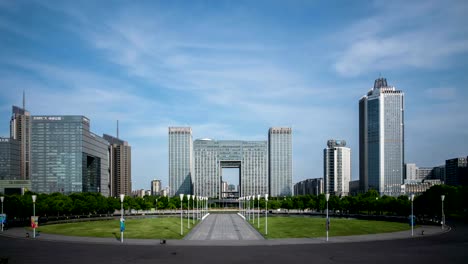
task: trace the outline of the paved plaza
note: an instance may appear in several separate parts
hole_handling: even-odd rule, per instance
[[[254,229],[242,218],[236,214],[212,214],[194,228],[184,239],[187,240],[254,240],[264,240],[263,236]]]

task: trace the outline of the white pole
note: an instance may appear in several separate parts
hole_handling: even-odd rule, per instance
[[[181,208],[181,237],[183,234],[183,210],[182,203],[184,195],[185,194],[180,194]]]
[[[266,218],[265,216],[265,235],[268,235],[268,223],[267,219],[268,215],[268,209],[267,205],[268,199],[268,194],[265,194],[265,208],[266,206],[265,214]]]
[[[189,217],[190,214],[189,207],[191,195],[187,195],[188,199],[187,208],[187,221],[188,225],[187,223],[188,228],[190,228],[190,224]]]
[[[444,228],[445,223],[444,208],[444,203],[445,195],[441,195],[442,206],[441,225],[442,231]]]
[[[195,223],[195,212],[196,214],[195,205],[195,200],[196,196],[194,195],[192,195],[192,199],[193,197],[192,202],[192,224],[194,227]]]
[[[258,230],[259,228],[259,217],[260,213],[259,202],[261,195],[259,195],[261,194],[257,195],[257,199],[258,203],[257,202],[258,207],[258,211],[257,218],[258,222],[257,220]]]
[[[37,237],[36,236],[36,232],[35,231],[37,223],[36,225],[35,220],[35,204],[37,196],[36,195],[32,195],[33,205],[33,217],[34,221],[33,232],[33,238]]]
[[[414,221],[413,208],[414,194],[411,194],[411,236],[415,235],[414,234]]]
[[[329,224],[328,207],[328,203],[330,194],[326,193],[328,194],[325,194],[326,202],[327,206],[326,211],[326,239],[327,242],[329,239]]]
[[[123,216],[124,211],[123,213],[123,203],[125,194],[120,194],[121,208],[121,219],[119,220],[123,221],[124,217]],[[121,230],[121,243],[123,243],[123,239],[124,233],[122,229]]]

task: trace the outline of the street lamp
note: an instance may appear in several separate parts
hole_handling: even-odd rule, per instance
[[[179,194],[181,203],[181,237],[183,234],[183,210],[182,203],[184,195],[185,194]]]
[[[35,209],[35,204],[37,196],[36,195],[32,195],[33,205],[33,227],[32,225],[33,229],[33,238],[37,237],[36,236],[36,231],[35,233],[36,225]]]
[[[3,231],[4,226],[4,222],[5,220],[3,214],[3,208],[4,196],[2,196],[0,197],[1,203],[1,211],[2,217],[1,222],[2,220],[1,225],[1,230],[3,233],[4,229]]]
[[[187,225],[189,229],[190,227],[190,223],[189,218],[190,214],[189,207],[191,195],[189,195],[191,194],[187,195],[187,201],[188,199],[187,206],[187,223],[188,223]]]
[[[444,207],[444,203],[445,195],[441,195],[442,207],[442,215],[441,224],[441,228],[444,229],[445,222]],[[2,212],[3,214],[3,209]],[[3,199],[2,200],[3,202]]]
[[[265,214],[265,235],[268,235],[268,223],[267,219],[268,213],[267,205],[268,199],[268,194],[265,194],[265,209],[266,207]]]
[[[121,208],[121,215],[120,224],[121,228],[120,226],[121,232],[121,243],[123,243],[123,238],[124,224],[124,220],[123,213],[124,215],[123,208],[123,203],[125,195],[126,194],[120,194]]]
[[[192,209],[193,207],[192,216],[192,222],[193,220],[192,224],[195,225],[195,214],[196,212],[198,216],[197,210],[195,210],[195,202],[196,196],[194,195],[192,195],[193,200],[192,201]],[[198,205],[198,202],[197,203]]]
[[[409,198],[410,198],[411,202],[411,236],[415,235],[414,234],[414,222],[413,207],[414,198],[414,194],[411,194]]]
[[[259,218],[260,212],[259,203],[261,195],[259,193],[257,196],[258,213],[257,218],[258,230],[259,228]]]
[[[326,241],[330,240],[329,239],[329,224],[328,207],[328,203],[330,195],[329,193],[326,193],[325,196],[327,206],[326,211]]]

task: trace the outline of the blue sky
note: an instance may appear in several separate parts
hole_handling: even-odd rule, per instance
[[[442,165],[445,159],[468,155],[467,83],[468,79],[468,1],[181,1],[142,1],[136,4],[131,1],[0,1],[0,121],[0,135],[8,136],[12,104],[21,105],[22,90],[26,90],[27,108],[35,115],[59,114],[84,115],[91,119],[91,128],[94,133],[115,134],[115,120],[120,119],[120,136],[132,145],[132,180],[134,189],[149,189],[152,178],[162,179],[165,187],[168,183],[168,126],[192,126],[194,138],[265,140],[270,126],[291,126],[293,130],[293,182],[323,176],[322,153],[328,139],[345,139],[352,152],[352,179],[358,179],[358,101],[373,85],[373,81],[381,75],[392,85],[405,92],[405,119],[406,161],[422,166]]]

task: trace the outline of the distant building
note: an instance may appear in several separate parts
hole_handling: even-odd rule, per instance
[[[377,190],[382,195],[389,195],[396,196],[401,193],[401,184],[403,183],[404,149],[404,93],[394,87],[388,86],[386,78],[380,78],[374,81],[374,87],[365,95],[359,100],[359,151],[360,173],[359,177],[362,191],[366,192],[371,189]]]
[[[314,179],[307,179],[299,182],[294,185],[294,195],[318,195],[324,193],[324,182],[323,178],[316,178]]]
[[[461,185],[468,185],[467,159],[467,157],[459,157],[461,158],[457,158],[446,160],[445,167],[445,179],[446,179],[445,183],[448,185],[456,186]]]
[[[161,189],[161,180],[156,180],[156,179],[152,181],[151,182],[151,195],[155,196],[160,195]]]
[[[90,120],[83,116],[66,116],[32,116],[31,127],[31,170],[32,191],[40,193],[51,193],[58,192],[68,194],[78,192],[100,192],[105,196],[109,196],[109,185],[108,142],[90,131]]]
[[[170,196],[177,196],[180,194],[192,194],[192,184],[193,162],[193,152],[192,129],[189,127],[169,127],[169,176]]]
[[[327,148],[324,149],[324,179],[325,193],[328,193],[339,196],[347,196],[349,192],[349,184],[351,177],[351,152],[350,148],[346,147],[346,142],[343,140],[328,140],[327,144]]]
[[[355,181],[350,181],[349,184],[349,194],[355,196],[353,195],[358,195],[356,194],[360,193],[360,189],[359,180],[353,180]]]
[[[29,112],[25,109],[24,94],[23,95],[23,108],[15,106],[12,107],[12,115],[10,123],[10,137],[18,141],[20,145],[20,176],[21,180],[30,180],[31,174],[30,164],[31,162],[31,135],[32,131],[31,122],[31,116]]]
[[[166,197],[167,197],[169,192],[169,188],[164,188],[166,189],[162,189],[160,193],[161,196]]]
[[[131,147],[128,142],[112,136],[105,134],[104,133],[103,137],[110,145],[108,150],[109,154],[110,174],[110,195],[113,197],[117,197],[121,194],[130,195],[132,190],[131,181],[132,181],[131,168]]]
[[[416,164],[412,163],[408,163],[406,164],[405,165],[405,175],[404,179],[409,180],[416,180],[417,178],[416,174],[417,168]]]
[[[0,180],[21,180],[21,150],[21,145],[19,141],[11,138],[0,137]]]
[[[222,181],[222,187],[221,185],[222,191],[222,197],[224,198],[228,197],[228,193],[227,195],[228,189],[228,183],[226,181]]]
[[[269,193],[271,197],[290,196],[292,195],[292,165],[293,167],[292,158],[292,129],[287,127],[273,127],[269,129],[268,141],[269,165]]]
[[[419,194],[423,193],[433,186],[442,184],[443,183],[439,180],[423,179],[425,180],[405,180],[404,184],[401,187],[402,194],[403,193],[407,195],[412,194]]]

